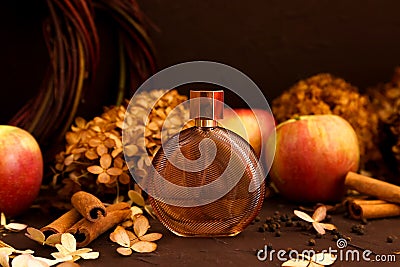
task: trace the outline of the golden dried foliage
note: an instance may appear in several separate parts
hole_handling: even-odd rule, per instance
[[[381,155],[377,146],[378,126],[378,119],[369,100],[369,98],[359,93],[357,88],[342,79],[326,73],[322,73],[300,81],[273,101],[272,108],[277,123],[280,123],[291,118],[301,115],[328,114],[333,114],[341,116],[351,124],[357,133],[360,149],[362,168],[369,161],[380,159]]]
[[[55,160],[53,185],[58,188],[58,194],[62,199],[69,200],[72,194],[80,190],[84,190],[95,194],[100,197],[107,196],[117,197],[120,193],[125,195],[134,185],[123,153],[122,134],[122,128],[125,124],[133,130],[126,132],[125,137],[129,145],[125,145],[125,153],[129,156],[130,164],[133,168],[134,174],[144,178],[147,174],[145,167],[150,165],[152,156],[161,145],[161,136],[167,138],[179,131],[188,118],[188,109],[181,105],[188,97],[179,94],[176,90],[159,90],[142,92],[137,95],[135,105],[129,105],[127,100],[124,105],[106,108],[103,114],[88,121],[79,117],[75,119],[75,124],[71,126],[71,130],[65,134],[66,142],[65,149],[56,155]],[[140,135],[140,131],[134,131],[141,127],[145,134]],[[145,143],[145,149],[141,149],[140,143]],[[170,123],[164,122],[167,117]],[[156,103],[152,108],[151,103]],[[173,109],[174,113],[170,114]]]
[[[370,97],[380,121],[380,146],[386,159],[385,162],[390,162],[393,166],[390,167],[400,174],[400,67],[396,67],[393,78],[390,82],[381,84],[368,90]],[[400,179],[396,182],[400,183]]]

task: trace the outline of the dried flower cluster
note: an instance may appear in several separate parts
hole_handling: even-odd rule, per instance
[[[125,156],[128,160],[128,166],[138,166],[134,170],[134,175],[140,178],[147,177],[146,164],[148,167],[151,163],[150,161],[161,145],[162,141],[170,137],[174,134],[178,132],[183,128],[189,127],[192,124],[186,124],[189,119],[189,110],[187,106],[183,104],[187,99],[187,97],[179,94],[176,90],[172,90],[167,93],[163,90],[154,90],[148,93],[144,92],[134,97],[131,101],[126,114],[124,137],[125,152]]]
[[[49,267],[59,263],[68,262],[72,262],[76,261],[80,259],[97,259],[99,256],[99,252],[94,252],[89,248],[82,248],[77,250],[76,245],[76,240],[73,235],[68,233],[63,233],[60,237],[59,243],[55,244],[55,246],[58,251],[50,254],[55,259],[49,259],[41,257],[33,256],[34,251],[30,250],[25,250],[23,251],[15,249],[11,246],[5,243],[0,241],[0,265],[3,267],[10,267],[9,260],[12,254],[21,254],[14,258],[11,262],[11,267],[28,267],[32,266]]]
[[[131,255],[133,251],[141,253],[147,253],[155,251],[157,247],[157,244],[153,242],[162,238],[162,234],[158,233],[146,233],[150,227],[148,219],[143,215],[139,213],[135,214],[133,209],[132,212],[132,223],[131,228],[132,226],[133,231],[128,230],[128,227],[118,226],[116,228],[110,235],[110,240],[120,245],[122,247],[117,248],[117,252],[122,255],[127,256]]]
[[[71,131],[66,133],[66,148],[56,156],[55,175],[52,184],[59,188],[58,194],[62,199],[69,200],[72,194],[80,190],[90,192],[100,197],[111,196],[115,198],[119,193],[124,194],[131,189],[134,184],[124,157],[122,139],[122,128],[124,124],[131,129],[124,137],[129,144],[125,148],[125,156],[129,156],[129,166],[134,168],[135,175],[143,177],[147,174],[143,167],[151,165],[151,157],[161,144],[161,131],[164,127],[163,137],[167,137],[181,130],[175,125],[182,125],[188,113],[184,106],[178,104],[186,100],[185,96],[180,95],[176,90],[156,90],[149,92],[141,92],[135,99],[141,100],[133,105],[124,105],[106,108],[104,113],[89,122],[79,117],[75,119],[75,125],[71,125]],[[169,116],[170,112],[179,105],[173,116]],[[166,117],[173,122],[168,124],[164,122]],[[145,149],[143,149],[138,144],[145,142]],[[137,130],[142,127],[142,134]],[[151,110],[150,114],[145,109]]]
[[[300,81],[273,101],[272,108],[275,118],[279,123],[299,115],[326,114],[333,114],[341,116],[349,122],[355,130],[358,136],[360,147],[362,165],[371,160],[379,159],[381,157],[377,146],[378,120],[377,116],[373,111],[369,98],[360,94],[357,88],[340,78],[335,77],[329,74],[319,74]]]
[[[323,235],[326,233],[325,230],[332,230],[337,228],[332,224],[326,223],[320,223],[326,218],[327,212],[327,207],[324,205],[320,205],[314,212],[311,218],[307,213],[297,210],[294,211],[294,214],[305,221],[311,223],[314,228],[319,234]]]
[[[368,91],[377,113],[381,124],[380,134],[381,148],[385,157],[387,157],[386,162],[391,162],[393,166],[391,166],[395,171],[400,172],[400,67],[397,67],[391,82],[385,83],[372,88]]]

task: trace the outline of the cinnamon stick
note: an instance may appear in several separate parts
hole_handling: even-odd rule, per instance
[[[111,205],[106,208],[107,214],[105,217],[101,216],[99,220],[92,222],[84,218],[79,221],[69,229],[67,231],[75,236],[77,243],[77,247],[83,247],[87,245],[103,233],[116,225],[120,223],[129,217],[131,213],[130,206],[128,203],[123,202]]]
[[[380,218],[392,217],[396,216],[400,216],[400,205],[395,204],[393,203],[389,203],[383,200],[351,200],[348,205],[349,212],[352,218],[356,219],[360,219],[365,218],[365,219]]]
[[[346,176],[345,181],[345,185],[349,188],[353,189],[363,194],[376,197],[376,198],[390,202],[400,203],[400,187],[386,182],[365,176],[353,172],[349,172]]]
[[[92,222],[95,222],[106,216],[107,211],[104,205],[98,198],[91,194],[84,191],[79,191],[74,194],[71,199],[71,202],[74,207],[83,217]]]
[[[72,209],[65,213],[57,219],[49,224],[41,228],[40,231],[42,231],[45,236],[49,236],[53,234],[63,233],[81,219],[82,217],[78,211],[74,208],[72,208]]]

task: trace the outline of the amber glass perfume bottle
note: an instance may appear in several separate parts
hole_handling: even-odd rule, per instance
[[[170,230],[180,236],[234,236],[244,230],[251,222],[259,212],[263,202],[265,186],[264,181],[265,175],[252,148],[243,138],[231,131],[219,126],[217,120],[222,119],[224,106],[223,101],[223,91],[190,91],[190,108],[191,118],[195,120],[195,126],[180,132],[167,140],[156,154],[152,162],[154,167],[150,174],[151,189],[149,193],[151,206],[161,222]]]

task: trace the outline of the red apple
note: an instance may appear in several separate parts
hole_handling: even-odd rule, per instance
[[[17,127],[5,125],[0,125],[0,203],[0,212],[4,212],[8,216],[12,216],[19,215],[29,207],[37,196],[41,185],[43,173],[43,164],[42,155],[38,144],[33,136],[26,131]]]
[[[359,164],[359,149],[357,136],[353,128],[347,121],[340,117],[335,115],[309,115],[286,121],[277,126],[276,131],[276,150],[271,169],[269,174],[273,182],[281,194],[288,199],[300,202],[325,202],[338,201],[343,197],[344,191],[344,183],[345,175],[350,171],[357,171]],[[269,154],[267,158],[272,161],[273,155]]]
[[[270,133],[274,129],[275,125],[274,119],[270,112],[260,109],[233,109],[226,108],[224,111],[224,119],[219,121],[223,127],[228,129],[236,133],[248,141],[253,148],[258,158],[261,152],[262,147],[266,145],[266,142]]]

